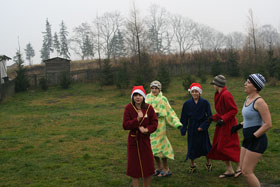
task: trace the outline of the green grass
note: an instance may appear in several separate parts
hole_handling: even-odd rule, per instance
[[[126,91],[126,96],[120,96],[120,92],[113,87],[106,87],[102,90],[95,84],[87,83],[73,85],[70,89],[64,90],[52,87],[46,92],[38,90],[20,93],[6,99],[0,106],[0,186],[121,186],[131,186],[131,178],[125,175],[126,169],[126,148],[128,131],[124,131],[122,127],[122,118],[124,106],[130,101],[130,89]],[[169,166],[173,173],[172,177],[164,178],[153,178],[151,186],[226,186],[230,187],[237,186],[246,186],[244,179],[241,177],[237,179],[218,179],[218,175],[224,172],[225,166],[221,161],[213,161],[213,171],[209,174],[204,167],[205,158],[196,159],[198,166],[198,172],[190,176],[187,172],[190,163],[184,161],[187,150],[187,137],[182,137],[177,129],[168,127],[167,133],[175,152],[175,160],[169,160]],[[280,185],[280,161],[279,157],[280,149],[279,137],[280,129],[279,87],[271,87],[267,86],[261,93],[268,104],[272,115],[273,127],[267,134],[269,139],[269,146],[256,168],[256,174],[262,183],[268,185]],[[164,93],[171,103],[179,117],[182,105],[189,96],[181,85],[182,80],[176,77],[172,79],[168,92]],[[232,93],[239,109],[237,117],[238,121],[242,121],[241,110],[245,97],[242,79],[237,78],[228,78],[228,88]],[[202,96],[210,102],[213,113],[215,113],[213,101],[214,91],[209,78],[206,84],[202,84],[203,92]],[[213,123],[209,130],[212,140],[215,127]],[[242,135],[240,130],[239,135],[242,141]]]

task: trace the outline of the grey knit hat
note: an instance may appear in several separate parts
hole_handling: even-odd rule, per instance
[[[255,74],[253,74],[249,75],[248,79],[249,79],[251,83],[255,86],[255,88],[259,91],[263,88],[264,88],[266,81],[266,79],[261,74],[257,73]]]
[[[213,80],[210,84],[215,85],[220,87],[224,87],[226,83],[226,78],[222,75],[219,75],[215,76]]]

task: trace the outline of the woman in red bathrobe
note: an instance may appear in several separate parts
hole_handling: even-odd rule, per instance
[[[127,160],[128,158],[127,167],[127,175],[132,177],[133,186],[139,186],[140,182],[139,178],[143,178],[143,184],[145,187],[150,185],[151,180],[154,173],[154,166],[153,155],[150,143],[150,134],[154,132],[157,128],[158,122],[156,114],[154,110],[151,105],[145,103],[145,98],[146,94],[144,90],[143,86],[134,86],[131,95],[132,102],[128,104],[125,108],[123,119],[123,128],[126,130],[130,130],[128,137],[127,154]]]
[[[215,160],[221,160],[225,162],[226,166],[226,170],[223,174],[218,177],[220,178],[233,177],[235,173],[232,167],[231,162],[232,161],[237,163],[237,167],[236,171],[240,170],[239,162],[240,160],[240,147],[239,138],[237,133],[231,134],[231,128],[237,124],[236,113],[237,115],[238,110],[232,95],[225,86],[226,80],[223,75],[219,75],[214,78],[211,84],[213,84],[216,91],[214,100],[215,104],[215,108],[217,113],[213,116],[212,120],[217,123],[213,140],[212,148],[207,156],[209,158]]]

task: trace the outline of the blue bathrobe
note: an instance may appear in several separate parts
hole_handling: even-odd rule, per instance
[[[181,118],[180,120],[183,125],[181,129],[181,134],[183,137],[186,133],[187,130],[188,132],[188,152],[186,158],[187,161],[189,157],[192,161],[193,160],[200,157],[201,156],[206,156],[210,150],[211,148],[211,144],[209,138],[208,130],[209,126],[208,118],[212,116],[211,109],[209,102],[201,97],[200,97],[196,105],[195,101],[194,103],[193,97],[185,102],[183,106],[181,114]],[[199,127],[203,129],[203,131],[199,131],[197,130]]]

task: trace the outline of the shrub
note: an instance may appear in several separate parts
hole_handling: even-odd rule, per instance
[[[61,78],[60,82],[60,86],[64,89],[68,89],[70,87],[71,81],[69,74],[69,73],[64,72],[64,74],[63,72]]]
[[[207,77],[205,73],[202,73],[200,76],[201,83],[206,83],[207,79]]]
[[[47,90],[48,88],[48,86],[46,78],[42,77],[41,79],[40,77],[39,84],[40,88],[43,90]]]
[[[103,66],[101,70],[101,74],[100,81],[101,86],[109,85],[113,85],[114,83],[114,77],[111,65],[109,60],[107,59],[106,58],[103,62]]]
[[[129,76],[127,68],[127,63],[125,62],[123,62],[121,66],[121,67],[118,68],[115,75],[115,84],[117,88],[121,91],[121,95],[124,95],[124,91],[127,87],[128,89],[130,77]]]
[[[268,84],[273,87],[277,86],[277,82],[278,82],[277,78],[273,77],[271,79],[270,77]]]
[[[185,90],[188,90],[190,85],[194,82],[196,81],[194,76],[190,75],[186,75],[185,77],[183,77],[182,87],[183,86]]]
[[[214,76],[221,74],[222,74],[222,66],[221,62],[217,60],[218,61],[213,62],[212,66],[211,67],[211,75]]]

